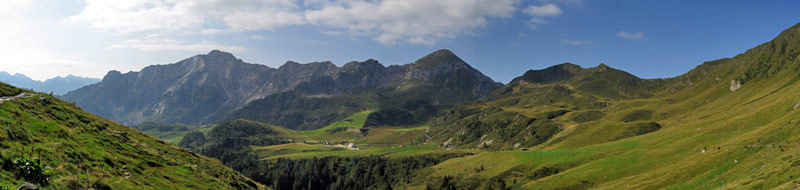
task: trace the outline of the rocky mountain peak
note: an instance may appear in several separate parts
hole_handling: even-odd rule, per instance
[[[610,68],[606,65],[607,64],[601,63],[596,67],[595,66],[595,70],[599,72],[602,72]]]
[[[577,65],[570,63],[563,63],[561,64],[552,66],[544,69],[538,70],[529,70],[523,74],[523,75],[512,80],[512,83],[514,83],[522,81],[534,83],[549,83],[564,80],[572,77],[576,75],[580,71],[584,69]]]
[[[308,68],[331,68],[331,67],[335,68],[337,66],[336,65],[329,61],[319,62],[314,62],[306,63],[304,64],[293,61],[288,61],[282,65],[277,69],[282,70],[290,70]]]
[[[463,60],[461,59],[451,51],[447,49],[440,49],[417,60],[413,63],[417,66],[428,67],[435,67],[443,64],[446,65],[456,65],[465,64]]]
[[[202,55],[198,55],[199,58],[201,58],[207,63],[226,64],[238,61],[238,57],[237,59],[233,54],[226,52],[218,50],[213,50],[208,53],[209,54]]]
[[[316,62],[306,63],[309,65],[313,67],[333,68],[334,68],[338,67],[330,61],[323,61],[321,62]]]
[[[213,57],[217,57],[232,58],[236,59],[235,58],[231,53],[218,50],[213,50],[206,54],[206,56]]]
[[[102,80],[103,81],[107,81],[112,80],[121,76],[122,76],[122,73],[119,71],[115,70],[111,70],[106,74]]]
[[[280,69],[281,68],[287,68],[296,67],[302,64],[300,64],[300,63],[292,61],[288,61],[286,62],[282,65],[278,68]]]
[[[349,62],[342,67],[343,69],[348,70],[368,70],[373,71],[386,68],[378,61],[373,59],[369,59],[363,62],[353,61]]]

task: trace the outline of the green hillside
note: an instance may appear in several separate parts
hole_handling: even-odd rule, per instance
[[[219,162],[185,150],[130,128],[87,113],[74,105],[45,94],[26,91],[20,98],[0,102],[0,160],[3,164],[0,173],[0,188],[15,188],[27,181],[47,189],[80,189],[84,188],[103,189],[131,189],[145,187],[157,189],[260,189],[264,187],[224,166]],[[18,94],[22,90],[0,83],[3,96]]]
[[[705,63],[685,74],[674,78],[659,80],[654,84],[619,86],[606,89],[623,89],[617,92],[637,92],[624,89],[633,89],[649,96],[608,96],[612,94],[624,95],[637,93],[612,93],[587,87],[582,88],[574,81],[559,83],[533,77],[522,78],[497,91],[499,95],[473,106],[481,109],[456,122],[492,120],[491,112],[513,112],[531,117],[556,109],[566,109],[568,113],[549,119],[563,129],[543,143],[531,147],[531,151],[512,150],[481,153],[473,156],[451,159],[433,167],[435,172],[428,177],[441,179],[433,183],[435,187],[452,185],[460,189],[472,189],[474,184],[483,184],[499,180],[512,189],[786,189],[793,189],[799,186],[800,144],[798,112],[800,97],[800,69],[800,24],[784,31],[773,40],[734,57]],[[455,131],[433,141],[437,143],[447,142],[449,138],[464,139],[470,132],[460,133],[447,123],[432,126],[431,131]],[[563,87],[560,96],[548,95],[554,84]],[[578,72],[572,76],[561,77],[560,81],[573,79],[582,75]],[[547,72],[552,76],[570,72]],[[479,172],[473,169],[479,166],[485,170]],[[472,144],[464,143],[461,147],[471,147]],[[552,102],[544,105],[538,101]],[[537,118],[551,118],[541,115]]]
[[[199,126],[195,126],[176,124],[163,124],[153,123],[147,122],[149,123],[143,123],[132,127],[142,132],[159,138],[171,143],[175,144],[181,141],[184,135],[190,132],[197,132],[206,133],[212,129],[215,125]]]

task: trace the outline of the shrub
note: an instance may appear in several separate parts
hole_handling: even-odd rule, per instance
[[[47,185],[49,181],[48,177],[50,172],[44,166],[40,159],[26,158],[17,158],[12,161],[12,166],[16,175],[23,178],[28,181],[39,184],[43,186]]]

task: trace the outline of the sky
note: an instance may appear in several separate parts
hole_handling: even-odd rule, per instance
[[[783,30],[800,22],[800,0],[771,0],[767,1],[733,0],[704,1],[688,0],[655,1],[651,0],[334,0],[0,0],[0,71],[24,74],[37,80],[69,75],[101,78],[110,70],[137,71],[149,65],[174,63],[189,57],[216,49],[229,52],[246,62],[278,67],[289,60],[300,62],[331,61],[340,66],[350,61],[378,60],[385,65],[406,64],[439,49],[450,49],[471,65],[496,81],[506,83],[530,69],[541,69],[567,61],[589,68],[603,63],[643,78],[665,78],[680,75],[704,62],[733,56],[772,39]]]

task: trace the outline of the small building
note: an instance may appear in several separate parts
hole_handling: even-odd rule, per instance
[[[353,143],[348,143],[350,144],[347,144],[346,148],[350,149],[351,150],[359,150],[362,148],[355,147],[357,146]]]
[[[529,151],[529,148],[521,148],[521,151]]]

